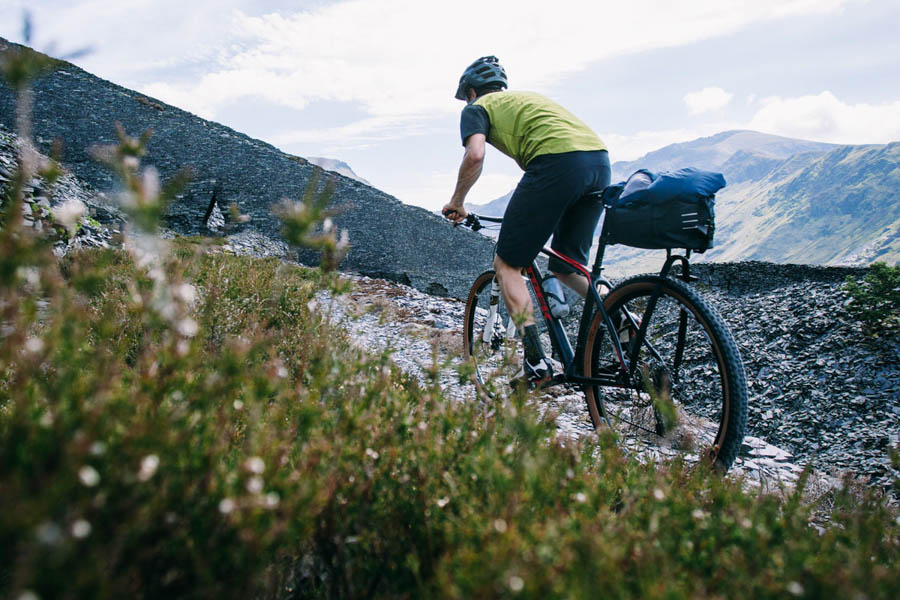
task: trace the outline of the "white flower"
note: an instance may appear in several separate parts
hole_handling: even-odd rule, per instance
[[[142,460],[139,471],[137,475],[138,479],[143,482],[149,480],[155,473],[159,465],[159,457],[154,454],[145,456]]]
[[[76,225],[85,214],[85,207],[83,203],[76,199],[70,199],[58,206],[53,211],[54,219],[66,228],[71,236],[75,233]]]
[[[105,453],[106,449],[106,444],[101,441],[95,441],[91,446],[89,450],[90,453],[95,456],[99,456]]]
[[[16,272],[18,277],[24,279],[28,285],[37,286],[40,281],[40,273],[38,269],[33,267],[18,267]]]
[[[653,490],[653,495],[656,500],[661,501],[665,498],[664,492],[661,489],[657,488]]]
[[[262,491],[264,484],[263,479],[258,476],[254,476],[247,481],[246,488],[249,492],[253,494],[257,494]]]
[[[379,457],[379,453],[376,451],[370,448],[366,448],[365,453],[366,455],[376,461]]]
[[[144,201],[149,203],[151,202],[155,203],[158,199],[160,187],[158,172],[154,167],[150,166],[144,170],[142,178],[142,192]]]
[[[57,524],[52,522],[45,522],[37,527],[37,538],[42,544],[49,545],[56,545],[62,540],[62,532]]]
[[[87,537],[91,532],[92,528],[90,523],[83,519],[77,519],[72,525],[71,530],[73,537],[80,539]]]
[[[180,300],[188,304],[194,304],[197,295],[196,288],[192,285],[187,283],[183,283],[173,287],[173,295]]]
[[[18,596],[17,600],[40,600],[39,596],[30,590],[25,590]]]
[[[507,524],[505,520],[498,518],[493,521],[493,525],[495,529],[498,533],[504,533],[507,529]]]
[[[792,581],[788,583],[786,590],[791,594],[796,596],[800,596],[804,594],[804,589],[800,582]]]
[[[228,514],[234,510],[235,504],[233,500],[229,498],[225,498],[219,502],[219,511],[224,514]]]
[[[194,337],[199,330],[199,326],[196,321],[188,317],[179,321],[177,327],[178,331],[182,336],[189,337]]]
[[[575,494],[574,493],[574,498],[577,502],[582,503],[583,503],[587,500],[587,496],[583,492],[579,492]]]
[[[277,506],[280,501],[280,497],[278,493],[274,492],[271,492],[265,495],[265,505],[270,508]]]
[[[442,508],[447,505],[450,501],[449,497],[442,497],[444,498],[440,498],[436,501],[437,507]]]
[[[25,343],[25,349],[29,352],[33,354],[39,353],[43,350],[45,346],[43,340],[39,338],[35,337],[29,337]]]
[[[234,409],[239,411],[243,409],[244,405],[244,403],[240,400],[235,400],[233,403],[233,407]]]
[[[245,463],[247,470],[255,474],[262,474],[265,469],[265,464],[262,458],[257,456],[249,458]]]
[[[521,591],[524,587],[524,581],[520,576],[515,575],[510,577],[508,581],[508,585],[511,591],[516,592]]]
[[[702,509],[696,508],[692,513],[693,518],[697,520],[703,520],[706,516],[706,515]]]
[[[90,487],[96,486],[100,480],[100,476],[96,469],[89,465],[86,465],[81,467],[78,473],[78,476],[83,485]]]

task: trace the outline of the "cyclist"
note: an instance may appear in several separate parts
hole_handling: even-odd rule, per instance
[[[482,172],[486,142],[514,159],[525,172],[509,202],[498,239],[494,264],[504,301],[512,314],[525,317],[519,325],[525,348],[523,367],[510,383],[515,386],[523,384],[533,388],[549,381],[553,375],[551,363],[544,355],[534,319],[532,301],[520,272],[534,260],[549,237],[553,234],[552,248],[586,265],[593,235],[602,212],[600,202],[584,199],[586,193],[603,189],[610,184],[610,166],[606,146],[591,129],[560,105],[537,93],[509,90],[506,72],[494,55],[475,60],[461,75],[455,98],[468,102],[461,115],[461,136],[465,151],[453,196],[441,211],[444,216],[457,223],[465,219],[464,199]],[[584,298],[589,283],[564,262],[551,258],[548,267],[564,283]]]

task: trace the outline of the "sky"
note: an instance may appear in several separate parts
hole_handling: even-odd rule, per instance
[[[536,91],[559,101],[595,130],[609,147],[611,160],[632,160],[660,147],[732,129],[749,129],[796,138],[850,144],[900,141],[900,0],[561,0],[533,2],[529,0],[191,0],[0,0],[0,37],[23,43],[22,15],[29,10],[33,25],[32,46],[59,57],[88,47],[89,51],[71,61],[96,75],[270,143],[291,154],[342,159],[370,183],[405,202],[437,211],[451,197],[462,153],[458,116],[464,104],[453,98],[462,70],[477,57],[496,54],[508,72],[511,88]],[[489,148],[483,174],[466,201],[483,204],[512,190],[522,173],[511,159]]]

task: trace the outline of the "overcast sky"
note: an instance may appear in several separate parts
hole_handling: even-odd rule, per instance
[[[450,196],[462,152],[458,121],[463,104],[453,98],[461,71],[478,56],[496,54],[506,68],[512,88],[538,91],[561,102],[591,126],[609,145],[612,160],[629,160],[667,144],[737,128],[837,143],[884,143],[900,139],[900,0],[696,0],[662,1],[394,0],[304,1],[260,0],[0,0],[0,36],[22,43],[21,13],[28,8],[34,22],[33,46],[44,51],[54,43],[56,56],[88,46],[91,52],[73,61],[92,73],[266,141],[294,155],[340,158],[375,186],[405,201],[437,211]],[[521,173],[513,161],[494,151],[488,154],[484,173],[468,200],[488,202],[513,188]]]

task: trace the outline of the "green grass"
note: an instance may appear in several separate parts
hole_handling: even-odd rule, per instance
[[[4,287],[0,402],[0,591],[13,598],[29,589],[42,598],[147,596],[160,597],[598,597],[697,598],[728,597],[898,597],[899,516],[876,495],[849,487],[828,498],[830,522],[822,534],[810,525],[810,514],[827,508],[804,503],[800,490],[785,497],[745,492],[740,484],[682,464],[642,465],[624,457],[608,438],[564,441],[518,396],[490,405],[451,402],[435,384],[411,382],[384,357],[361,354],[329,321],[327,306],[315,300],[318,289],[334,283],[319,272],[265,260],[211,253],[201,240],[179,240],[162,265],[176,315],[171,319],[155,281],[123,251],[83,251],[59,262],[38,251]],[[184,301],[186,282],[196,287],[194,304]]]

